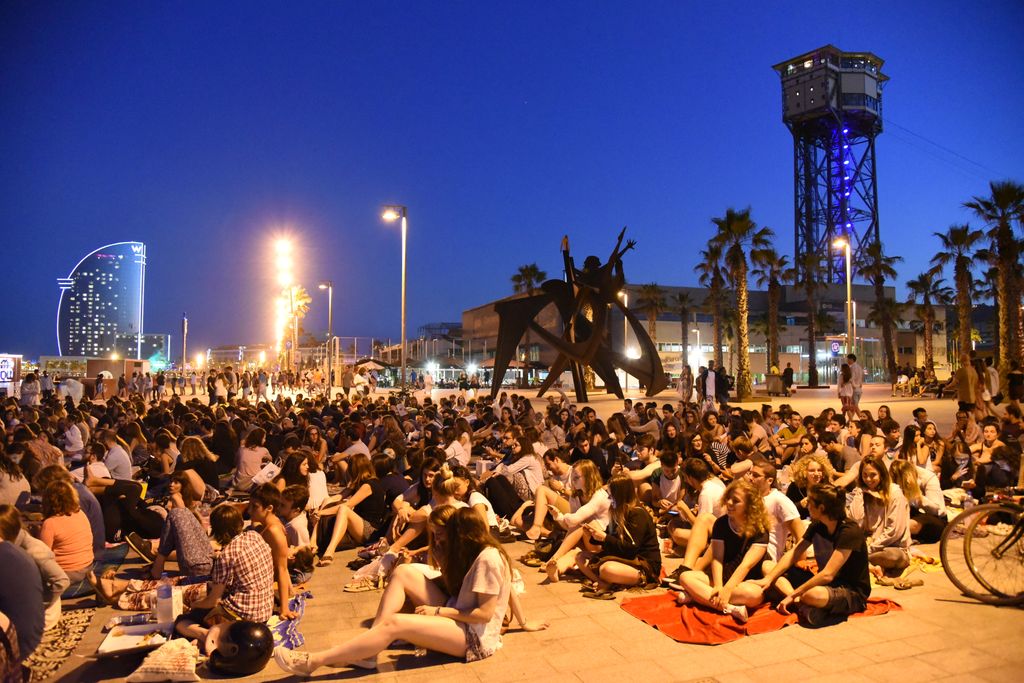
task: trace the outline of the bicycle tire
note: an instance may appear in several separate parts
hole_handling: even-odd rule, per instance
[[[1010,567],[1016,561],[1019,565],[1019,574],[1024,578],[1024,562],[1022,564],[1020,531],[1021,517],[1024,513],[1024,507],[1008,502],[984,504],[975,508],[977,514],[967,523],[964,536],[964,553],[967,566],[973,576],[990,594],[985,601],[991,604],[1024,604],[1024,581],[1021,581],[1016,594],[1004,592],[1003,587],[997,587],[980,567],[980,560],[991,554],[984,550],[980,555],[974,552],[976,540],[980,546],[982,536],[977,534],[978,524],[997,513],[1009,513],[1015,517],[1009,535],[1016,535],[1016,539],[1013,543],[1012,555],[999,560],[1000,564],[1005,560]],[[993,532],[990,531],[984,538],[988,539]]]
[[[942,538],[939,544],[939,555],[942,560],[942,568],[950,582],[962,594],[977,601],[992,605],[1015,605],[1024,604],[1024,596],[1012,597],[1000,597],[989,592],[987,588],[978,581],[971,569],[967,555],[966,530],[972,521],[976,521],[982,515],[1003,507],[994,503],[971,508],[953,517],[942,531]],[[963,538],[965,542],[962,546],[957,546],[957,541],[961,541],[961,537],[954,537],[955,529],[963,525],[965,532]],[[966,574],[963,578],[958,572]]]

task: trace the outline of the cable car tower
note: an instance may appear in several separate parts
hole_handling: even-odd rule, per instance
[[[845,281],[844,255],[832,245],[840,237],[850,244],[854,263],[864,263],[863,252],[871,244],[879,240],[875,138],[882,130],[882,86],[889,78],[880,72],[884,61],[872,53],[842,51],[831,44],[780,63],[773,67],[780,75],[783,93],[783,120],[794,137],[795,233],[795,262],[800,269],[807,253],[821,255],[823,268],[821,279],[828,283],[840,283]]]

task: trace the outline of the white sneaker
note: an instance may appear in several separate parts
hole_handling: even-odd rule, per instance
[[[730,615],[738,622],[742,624],[747,623],[749,616],[746,606],[730,605],[732,604],[726,606],[723,612]]]
[[[309,676],[314,672],[316,667],[310,666],[309,656],[308,652],[294,651],[280,646],[275,648],[274,653],[274,657],[275,661],[282,670],[297,676]]]
[[[688,604],[692,602],[692,598],[685,590],[680,587],[677,591],[676,600],[676,605],[683,605]]]

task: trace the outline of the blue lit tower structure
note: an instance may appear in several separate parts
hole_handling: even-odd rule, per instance
[[[143,330],[146,248],[142,242],[118,242],[98,248],[81,259],[66,278],[57,279],[61,292],[58,305],[57,326],[58,354],[72,356],[105,357],[115,352],[118,336],[129,336],[135,339],[134,350],[136,359],[140,356]]]
[[[872,53],[842,51],[831,44],[780,63],[773,67],[781,77],[783,93],[783,120],[792,133],[794,142],[795,226],[795,261],[799,266],[807,253],[822,255],[822,279],[831,284],[845,281],[844,255],[832,246],[836,239],[845,238],[851,246],[853,263],[863,263],[864,248],[880,239],[878,214],[875,139],[882,130],[882,86],[889,79],[880,72],[884,61]]]

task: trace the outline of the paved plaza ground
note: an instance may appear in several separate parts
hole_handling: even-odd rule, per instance
[[[493,657],[470,665],[437,655],[418,656],[411,650],[389,650],[381,655],[379,673],[345,669],[321,669],[313,680],[365,679],[369,681],[400,680],[404,682],[487,681],[687,681],[899,681],[903,683],[993,681],[1017,682],[1024,679],[1024,615],[1019,609],[989,607],[961,597],[943,573],[916,574],[926,585],[902,592],[888,587],[875,587],[872,595],[897,600],[904,610],[876,617],[860,618],[817,631],[796,626],[718,646],[681,645],[624,612],[617,601],[607,602],[581,599],[576,583],[541,584],[543,573],[520,566],[528,588],[523,602],[529,618],[549,620],[550,629],[537,633],[509,632],[502,650]],[[362,631],[374,613],[379,593],[347,594],[340,589],[353,573],[345,567],[355,551],[340,552],[331,567],[317,569],[308,587],[313,594],[301,627],[309,648],[317,649],[341,642]],[[115,611],[101,607],[77,651],[59,673],[60,681],[120,681],[141,661],[136,657],[98,662],[87,659],[102,639],[101,626]],[[908,422],[912,408],[924,405],[945,435],[953,421],[955,402],[947,400],[891,398],[887,387],[868,386],[862,406],[874,410],[884,402],[890,406],[897,421]],[[770,400],[776,406],[785,401],[801,412],[819,412],[826,403],[839,406],[832,390],[820,393],[801,390],[796,397]],[[619,399],[599,397],[591,403],[604,418],[620,407]],[[255,680],[292,680],[272,662]],[[531,549],[525,543],[506,546],[514,559]],[[938,544],[921,547],[928,555],[938,556]],[[668,391],[655,399],[661,404],[675,399]],[[679,560],[667,560],[666,569],[672,569]],[[138,559],[132,555],[127,566],[137,565]]]

